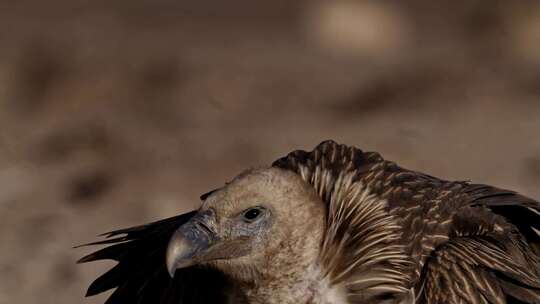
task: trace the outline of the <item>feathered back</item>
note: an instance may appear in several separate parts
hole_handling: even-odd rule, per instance
[[[407,271],[411,263],[405,253],[403,246],[399,244],[402,228],[394,216],[388,212],[388,201],[374,194],[373,188],[378,187],[376,173],[378,168],[385,164],[377,153],[365,153],[356,148],[339,145],[332,141],[324,141],[311,152],[296,151],[274,162],[273,166],[294,171],[314,187],[327,206],[327,227],[319,258],[324,273],[331,285],[340,284],[346,288],[349,300],[352,304],[368,299],[389,297],[407,292],[410,278]]]
[[[325,140],[311,152],[295,151],[277,161],[272,165],[297,172],[306,182],[312,185],[328,207],[327,230],[322,247],[320,261],[331,283],[346,285],[350,303],[360,303],[385,299],[399,299],[399,293],[410,287],[414,297],[404,298],[416,303],[540,303],[540,203],[511,191],[483,185],[446,181],[421,173],[401,168],[394,163],[383,159],[378,153],[366,152]]]

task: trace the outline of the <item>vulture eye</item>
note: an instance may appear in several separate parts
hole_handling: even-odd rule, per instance
[[[245,211],[243,215],[244,220],[248,222],[252,222],[258,218],[259,218],[263,211],[260,207],[254,207],[256,208],[251,208]]]

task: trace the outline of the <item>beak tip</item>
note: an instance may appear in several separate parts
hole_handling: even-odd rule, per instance
[[[166,256],[166,264],[167,270],[171,278],[174,278],[174,275],[178,266],[178,259],[176,250],[175,246],[173,246],[169,245]]]
[[[191,245],[183,237],[180,233],[176,233],[172,238],[169,243],[166,253],[166,266],[169,274],[173,279],[177,269],[184,268],[188,267],[194,264],[193,257],[193,249]]]
[[[176,258],[173,255],[170,259],[168,254],[167,259],[167,270],[171,278],[174,278],[175,274],[178,269],[186,268],[192,266],[194,263],[190,260],[184,260]]]
[[[202,220],[198,217],[184,224],[176,230],[169,241],[166,251],[166,266],[169,274],[173,279],[177,269],[189,267],[199,262],[202,254],[204,257],[204,252],[209,248],[212,240],[212,237],[208,231],[202,229],[198,223]]]
[[[175,276],[176,269],[174,269],[167,267],[168,273],[171,279],[174,279],[174,274]]]

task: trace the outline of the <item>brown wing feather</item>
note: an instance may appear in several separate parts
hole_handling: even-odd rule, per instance
[[[506,244],[495,245],[492,239],[481,237],[464,237],[455,239],[438,249],[427,264],[427,269],[423,299],[427,303],[505,303],[517,300],[527,303],[540,303],[540,279],[533,271],[533,269],[529,269],[508,252],[512,245]]]
[[[511,191],[498,189],[487,185],[467,184],[456,198],[462,202],[453,217],[448,242],[438,247],[427,262],[422,282],[425,286],[422,298],[425,303],[540,303],[540,257],[538,253],[539,236],[535,231],[540,224],[540,203]]]

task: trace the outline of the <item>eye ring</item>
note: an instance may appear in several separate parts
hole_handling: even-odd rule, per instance
[[[260,207],[252,207],[254,208],[250,208],[243,212],[243,217],[244,221],[249,222],[249,223],[253,222],[259,218],[260,218],[264,211],[264,209]]]

